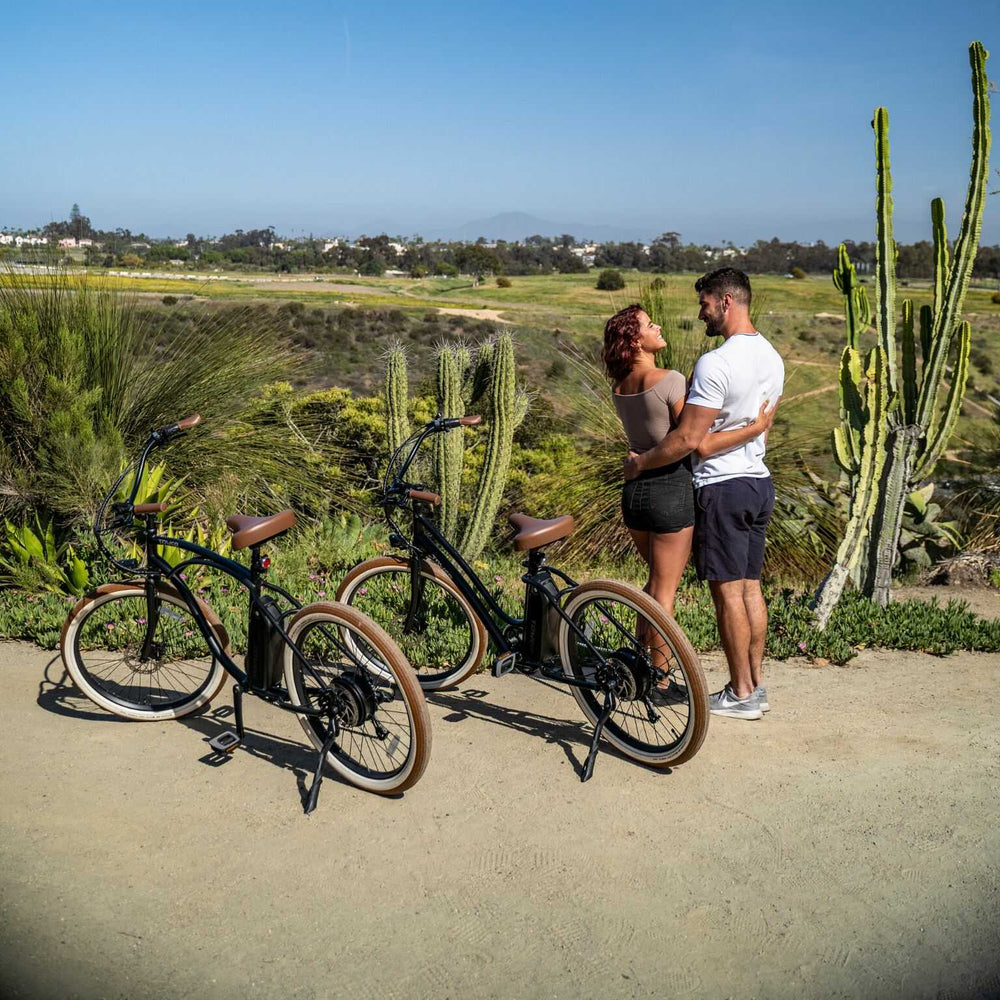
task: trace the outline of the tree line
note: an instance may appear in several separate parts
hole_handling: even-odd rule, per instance
[[[376,277],[391,269],[416,277],[432,275],[521,275],[586,272],[590,268],[622,268],[651,273],[700,272],[725,263],[751,273],[831,273],[837,264],[837,246],[822,242],[802,243],[777,239],[759,240],[748,247],[684,243],[678,232],[663,233],[648,245],[638,242],[611,242],[598,245],[593,255],[582,253],[582,243],[569,233],[550,237],[535,234],[519,242],[426,241],[417,237],[366,236],[328,246],[329,241],[312,237],[290,241],[279,238],[272,226],[224,234],[220,238],[200,237],[188,232],[185,241],[159,240],[121,228],[111,231],[96,230],[75,204],[68,220],[49,223],[41,232],[54,243],[65,237],[93,240],[95,245],[84,249],[88,266],[155,266],[176,260],[192,268],[230,267],[281,272],[323,271],[345,269]],[[898,245],[897,275],[902,279],[927,279],[933,276],[933,244],[927,240]],[[979,278],[1000,279],[1000,246],[981,246],[972,273]],[[851,259],[862,274],[875,269],[875,243],[844,241]]]

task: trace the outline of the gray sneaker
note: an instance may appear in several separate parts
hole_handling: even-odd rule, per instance
[[[760,720],[763,714],[755,691],[749,696],[743,699],[737,698],[733,693],[728,683],[721,691],[709,695],[710,713],[720,715],[748,720]]]
[[[768,701],[766,686],[758,685],[755,689],[754,693],[757,697],[760,709],[765,713],[769,711],[770,707]]]

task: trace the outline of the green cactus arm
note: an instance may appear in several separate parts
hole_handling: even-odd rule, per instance
[[[968,379],[971,347],[971,326],[967,321],[960,324],[958,339],[958,350],[951,384],[944,408],[943,415],[936,423],[932,435],[928,437],[924,449],[915,466],[914,477],[916,481],[929,478],[946,447],[959,417]]]
[[[459,427],[434,436],[434,452],[436,479],[441,499],[439,522],[442,532],[448,540],[454,543],[457,535],[464,451],[463,430]],[[437,380],[437,410],[446,417],[461,417],[466,413],[462,395],[462,382],[458,356],[449,346],[443,345],[438,349]]]
[[[915,422],[918,394],[918,377],[916,367],[916,352],[914,330],[914,313],[913,302],[907,298],[902,305],[902,334],[901,338],[902,360],[903,419],[905,424],[911,424]]]
[[[861,437],[865,421],[864,403],[860,389],[862,377],[860,352],[848,345],[842,353],[838,385],[841,425],[834,430],[835,456],[848,476],[855,476],[859,469],[861,453]]]
[[[938,314],[942,307],[950,264],[945,217],[945,206],[942,198],[934,198],[931,203],[931,212],[934,254],[934,284],[933,307],[934,314]]]
[[[393,344],[389,349],[386,355],[384,390],[386,409],[387,439],[389,454],[392,455],[402,442],[408,437],[410,432],[407,411],[408,390],[406,354],[400,344]]]
[[[845,244],[840,244],[838,250],[838,261],[833,273],[833,282],[845,297],[845,318],[848,347],[856,349],[858,340],[858,320],[857,313],[858,299],[855,290],[860,287],[857,282],[856,269],[850,260]]]
[[[871,308],[866,289],[863,285],[858,285],[856,291],[857,301],[856,312],[858,329],[859,333],[865,331],[870,324],[872,315]]]
[[[506,333],[500,333],[492,350],[492,371],[490,381],[490,424],[485,455],[473,509],[467,522],[459,548],[466,559],[473,559],[482,551],[492,531],[495,517],[501,503],[509,472],[512,449],[516,403],[515,367],[512,338]]]
[[[858,463],[854,448],[853,436],[850,429],[845,430],[844,426],[837,426],[832,430],[834,455],[835,459],[840,467],[848,476],[853,477],[858,473]]]
[[[895,318],[896,263],[897,250],[893,234],[893,207],[889,136],[889,119],[887,109],[879,106],[876,110],[872,125],[875,135],[877,178],[876,214],[876,323],[880,344],[886,355],[888,384],[890,396],[896,393]]]
[[[940,309],[935,313],[931,352],[918,405],[918,421],[927,431],[928,437],[936,436],[935,415],[938,411],[937,397],[963,305],[978,247],[988,178],[991,135],[989,124],[990,103],[985,64],[988,54],[980,42],[974,42],[969,49],[972,70],[973,104],[973,152],[969,183],[961,227],[955,246]]]

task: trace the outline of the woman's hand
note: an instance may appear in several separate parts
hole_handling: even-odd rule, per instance
[[[623,476],[626,481],[632,480],[638,477],[640,470],[638,464],[639,454],[630,450],[627,457],[624,461],[623,466]]]

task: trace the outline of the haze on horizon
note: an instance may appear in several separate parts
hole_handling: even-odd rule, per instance
[[[996,34],[995,2],[842,2],[832,9],[774,0],[751,6],[726,0],[710,9],[673,3],[580,4],[571,11],[552,3],[424,4],[303,1],[278,13],[258,0],[138,8],[115,0],[91,8],[56,0],[5,11],[11,79],[1,154],[0,226],[30,227],[66,217],[75,202],[98,228],[124,227],[156,236],[206,235],[272,225],[285,236],[372,232],[452,236],[472,221],[517,211],[564,226],[580,238],[599,228],[648,238],[671,229],[693,242],[871,239],[874,231],[874,154],[869,119],[876,104],[890,109],[897,239],[930,239],[929,201],[944,196],[952,232],[959,225],[968,175],[971,127],[968,44]],[[1000,243],[1000,195],[989,200],[981,241]]]

